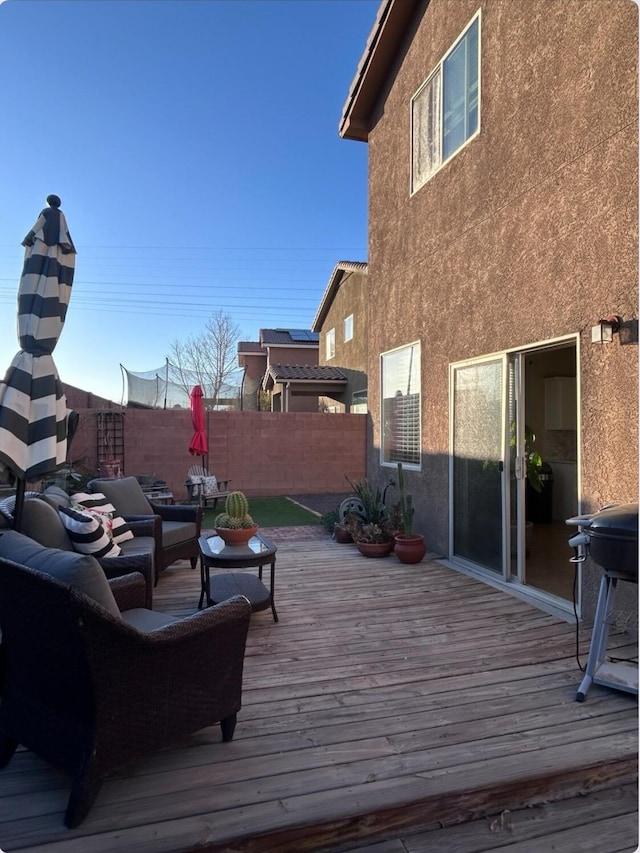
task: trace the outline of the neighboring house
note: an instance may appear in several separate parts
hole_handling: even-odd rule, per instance
[[[426,535],[429,547],[461,569],[548,606],[571,614],[573,570],[565,518],[609,504],[638,501],[638,7],[626,0],[603,3],[574,0],[383,0],[342,113],[340,136],[368,143],[369,171],[368,345],[369,475],[384,482],[402,460],[417,507],[415,527]],[[542,454],[551,476],[541,496],[526,488],[525,455],[532,447]],[[591,565],[579,586],[578,608],[589,615],[601,573]],[[622,323],[609,344],[592,343],[592,329],[606,315],[620,315]]]
[[[318,411],[319,396],[325,393],[334,393],[348,382],[346,378],[338,369],[318,367],[318,334],[310,330],[286,329],[261,329],[259,342],[239,342],[238,347],[239,366],[245,369],[242,384],[242,409],[249,411],[265,409],[270,411],[305,412]]]
[[[320,347],[319,356],[320,364],[339,369],[348,381],[331,396],[327,395],[321,399],[321,407],[327,411],[338,412],[367,413],[367,264],[363,262],[339,261],[333,270],[311,328],[319,334]]]

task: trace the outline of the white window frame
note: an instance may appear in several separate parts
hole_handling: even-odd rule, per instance
[[[335,357],[335,327],[326,332],[325,337],[325,356],[327,361]]]
[[[481,11],[479,10],[470,21],[411,99],[410,107],[411,157],[410,182],[410,195],[414,194],[479,134],[481,125]],[[466,132],[464,140],[447,155],[443,155],[444,137],[447,131],[443,92],[445,75],[445,65],[466,37],[468,32],[477,21],[477,63],[476,124],[474,132]],[[465,97],[469,94],[465,85]]]
[[[421,470],[422,448],[421,413],[422,409],[421,364],[421,344],[419,340],[380,354],[380,422],[381,426],[380,459],[381,466],[397,467],[397,461],[402,461],[404,467],[410,470]],[[399,446],[391,447],[390,442],[394,415],[391,411],[392,401],[397,399],[400,405],[394,416],[401,419],[395,421],[395,428],[399,433]],[[385,372],[385,365],[389,366]]]
[[[344,318],[344,343],[353,339],[354,317],[352,313],[348,316]]]

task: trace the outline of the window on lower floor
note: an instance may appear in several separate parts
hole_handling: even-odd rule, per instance
[[[413,97],[411,103],[411,148],[412,152],[411,193],[418,189],[479,130],[479,92],[480,70],[479,35],[480,19],[478,14]]]
[[[368,410],[368,406],[367,389],[353,392],[352,396],[352,400],[350,408],[350,413],[356,413],[367,414]]]
[[[420,377],[420,342],[409,345],[381,355],[382,413],[382,445],[381,460],[382,464],[394,464],[401,462],[408,466],[420,467],[421,433],[420,422],[421,400]]]
[[[327,360],[334,358],[335,354],[335,327],[326,332],[325,339],[325,356]]]

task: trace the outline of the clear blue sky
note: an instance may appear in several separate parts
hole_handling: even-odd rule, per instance
[[[379,6],[379,0],[7,0],[0,4],[0,323],[0,377],[17,351],[16,298],[24,251],[21,244],[51,192],[59,195],[78,254],[70,308],[54,357],[62,380],[119,402],[122,391],[120,363],[132,371],[152,370],[163,365],[171,342],[200,334],[211,312],[222,309],[240,326],[242,340],[257,340],[259,328],[309,328],[332,271],[338,260],[367,260],[367,145],[338,138],[339,118]]]

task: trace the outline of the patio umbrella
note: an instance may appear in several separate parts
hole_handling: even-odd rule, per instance
[[[18,335],[20,350],[14,358],[0,386],[0,465],[5,477],[16,481],[16,506],[14,516],[14,528],[20,528],[25,485],[55,471],[66,460],[68,415],[65,395],[52,356],[65,321],[73,280],[76,253],[58,197],[50,194],[47,198],[48,207],[41,212],[35,224],[21,243],[25,248],[25,257],[18,293]]]
[[[195,385],[190,395],[190,402],[192,421],[194,432],[189,448],[190,454],[203,456],[203,466],[206,470],[204,459],[207,453],[208,443],[205,427],[205,414],[203,402],[203,392],[200,385]]]

